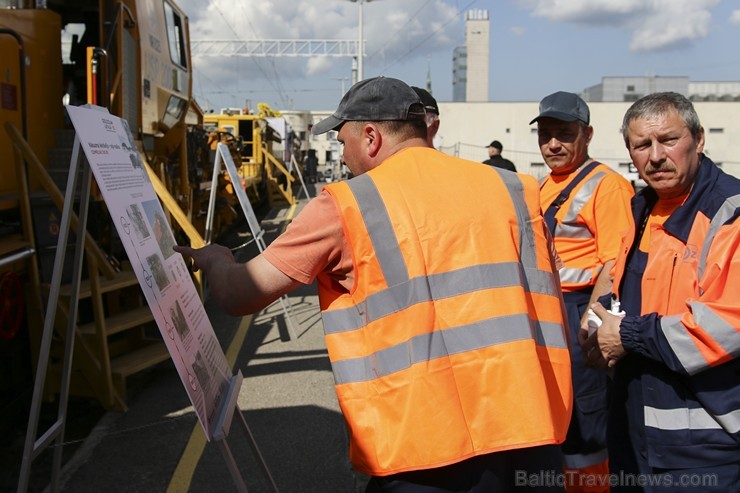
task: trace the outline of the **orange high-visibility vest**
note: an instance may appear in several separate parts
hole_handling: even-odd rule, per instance
[[[593,287],[605,262],[617,257],[620,236],[630,227],[630,212],[629,201],[634,192],[628,181],[607,165],[597,164],[572,191],[555,215],[556,225],[553,237],[556,249],[565,266],[559,270],[561,284],[564,292],[571,292]],[[541,185],[548,188],[542,194],[542,209],[547,210],[553,199],[579,174],[577,170],[571,173],[571,178],[557,184],[553,180],[551,174],[544,178]],[[604,258],[605,252],[600,251],[597,237],[612,238],[610,252],[611,258]],[[596,213],[597,206],[608,212],[608,217]],[[600,216],[602,220],[597,222]]]
[[[570,363],[561,298],[552,269],[543,220],[540,213],[538,186],[534,178],[451,157],[428,147],[404,149],[367,174],[325,187],[337,204],[354,264],[356,284],[349,294],[326,276],[318,275],[320,303],[338,399],[350,432],[350,460],[357,471],[376,476],[448,465],[480,454],[563,442],[572,410]]]

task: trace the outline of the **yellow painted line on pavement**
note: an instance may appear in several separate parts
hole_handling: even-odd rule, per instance
[[[199,422],[196,422],[188,442],[168,485],[167,493],[187,493],[190,489],[190,485],[196,467],[199,462],[207,442],[204,432]],[[243,344],[247,330],[251,323],[252,319],[252,314],[242,318],[234,337],[227,350],[226,356],[229,366],[233,368],[237,355]]]

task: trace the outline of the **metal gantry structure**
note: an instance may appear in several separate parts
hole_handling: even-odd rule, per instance
[[[241,56],[248,57],[264,57],[283,56],[306,57],[324,56],[333,57],[358,57],[359,52],[358,45],[358,40],[339,40],[335,39],[317,40],[285,39],[275,39],[271,40],[190,40],[191,56],[210,57]]]

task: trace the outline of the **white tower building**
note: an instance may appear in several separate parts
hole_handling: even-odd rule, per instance
[[[490,35],[489,14],[488,10],[480,9],[466,11],[465,34],[465,46],[456,48],[453,57],[453,101],[488,102],[489,76],[489,58]]]

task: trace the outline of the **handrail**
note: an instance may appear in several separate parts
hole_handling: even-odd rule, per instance
[[[201,248],[206,245],[205,241],[197,230],[188,219],[187,215],[184,213],[154,170],[146,160],[146,156],[142,156],[143,162],[153,187],[163,206],[173,217],[190,241],[190,246],[194,248]],[[201,270],[193,274],[197,282],[196,287],[202,298],[203,295]]]
[[[110,28],[103,50],[106,59],[105,70],[106,80],[102,88],[105,92],[107,100],[105,105],[110,111],[116,98],[122,77],[122,63],[118,64],[115,75],[111,74],[112,67],[109,61],[110,59],[108,54],[110,50],[121,16],[121,11],[125,12],[128,18],[128,25],[125,21],[119,25],[128,28],[133,28],[137,24],[133,14],[128,6],[122,2],[117,3],[115,16]],[[112,82],[109,88],[109,81],[113,81]]]
[[[184,213],[154,170],[146,160],[143,161],[154,189],[158,196],[164,203],[164,205],[172,215],[189,239],[193,248],[201,248],[205,246],[205,242],[200,234],[188,219],[186,214]]]
[[[119,2],[115,17],[113,21],[109,35],[104,48],[107,51],[109,51],[112,41],[114,32],[119,20],[121,11],[125,10],[128,15],[131,25],[126,27],[132,28],[136,26],[136,21],[129,7],[122,2]]]
[[[64,206],[64,196],[48,174],[31,147],[12,123],[6,121],[5,129],[15,147],[20,153],[23,158],[30,166],[32,171],[35,172],[43,187],[48,193],[55,205],[59,210],[63,210]],[[115,271],[103,252],[89,233],[85,230],[85,252],[95,258],[100,269],[108,280],[115,278]],[[78,219],[76,214],[72,210],[70,226],[74,232],[78,232]]]
[[[87,48],[88,71],[88,84],[87,88],[88,98],[87,102],[110,110],[110,97],[108,85],[109,56],[107,51],[102,48],[92,46]],[[101,84],[98,88],[96,75],[100,75]],[[104,101],[97,101],[98,94],[104,97]],[[103,65],[101,69],[100,64]]]
[[[294,205],[296,201],[292,191],[292,184],[295,180],[295,178],[272,153],[269,152],[263,141],[262,146],[262,151],[269,165],[273,166],[284,175],[286,179],[285,188],[284,188],[278,183],[276,186],[287,202]],[[276,178],[272,176],[271,170],[269,166],[267,166],[268,177],[276,182]]]
[[[268,160],[282,172],[285,175],[289,182],[295,181],[295,177],[291,174],[275,156],[268,151],[264,143],[263,144],[263,151]]]

